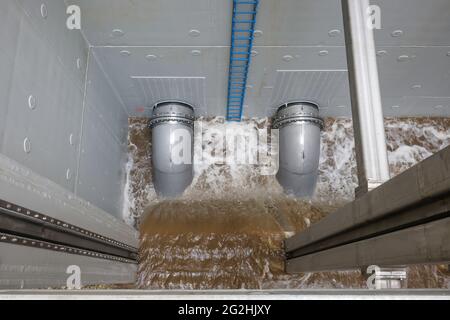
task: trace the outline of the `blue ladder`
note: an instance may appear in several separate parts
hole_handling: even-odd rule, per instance
[[[249,68],[251,60],[253,42],[254,38],[254,33],[259,0],[250,1],[248,0],[233,0],[233,7],[232,30],[230,55],[228,96],[227,115],[227,120],[240,122],[243,115],[243,108],[245,97],[247,82]]]

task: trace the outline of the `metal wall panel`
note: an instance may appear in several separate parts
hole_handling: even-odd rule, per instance
[[[306,101],[313,101],[317,103],[322,110],[330,107],[330,100],[344,89],[348,89],[347,70],[315,71],[279,70],[276,77],[275,86],[272,91],[271,105],[272,109],[265,112],[268,114],[274,114],[281,105],[289,101],[294,101],[300,97]]]
[[[69,276],[66,272],[69,266],[79,266],[81,273],[81,285],[118,284],[131,284],[135,282],[136,274],[136,265],[116,262],[83,256],[57,252],[43,249],[33,248],[3,243],[0,243],[1,260],[0,267],[0,288],[4,290],[7,289],[37,289],[60,288],[65,287]]]
[[[84,32],[96,51],[101,51],[99,58],[131,114],[138,116],[149,116],[149,112],[141,112],[146,97],[133,88],[129,78],[137,75],[147,77],[206,77],[207,114],[224,116],[226,111],[226,75],[228,70],[232,1],[212,0],[192,0],[187,3],[183,0],[159,1],[136,0],[132,3],[119,0],[71,0],[81,6],[84,16]],[[449,0],[372,0],[382,9],[382,30],[375,30],[384,113],[391,116],[450,116],[450,75],[448,66],[450,47],[450,22],[447,16],[450,9]],[[297,85],[278,82],[278,70],[315,70],[320,73],[346,69],[344,39],[341,8],[339,0],[260,0],[255,36],[255,42],[244,108],[246,117],[273,116],[272,96],[274,86]],[[350,116],[350,100],[347,86],[343,86],[321,109],[322,116]],[[295,96],[298,100],[309,98],[301,94],[304,88],[300,88]],[[281,95],[278,100],[291,100],[291,95]],[[189,56],[192,51],[198,56]]]
[[[71,137],[78,137],[81,123],[84,74],[84,66],[80,63],[80,69],[75,70],[68,65],[76,65],[77,60],[70,48],[66,48],[67,55],[59,55],[56,45],[58,41],[39,31],[44,24],[50,29],[65,29],[64,14],[49,14],[45,19],[41,16],[32,15],[30,7],[32,2],[17,2],[8,0],[1,6],[14,7],[9,13],[18,15],[19,29],[16,40],[12,40],[16,48],[9,52],[15,52],[14,57],[7,58],[13,69],[9,82],[9,89],[6,116],[3,124],[4,132],[1,152],[34,170],[38,173],[47,177],[69,190],[74,191],[74,173],[76,169],[77,146]],[[78,31],[78,35],[59,35],[59,42],[70,44],[72,39],[76,38],[82,43],[82,36]],[[87,60],[83,57],[87,54],[86,43],[78,49],[80,59]],[[64,10],[63,3],[54,1],[53,9]],[[57,25],[63,17],[62,26]],[[25,6],[29,11],[24,10]]]
[[[122,208],[123,174],[126,152],[123,146],[126,140],[128,115],[121,100],[93,54],[90,60],[89,75],[87,75],[89,46],[79,30],[69,30],[66,26],[66,2],[62,0],[50,0],[43,2],[31,0],[5,0],[0,3],[0,39],[2,43],[0,50],[0,113],[0,152],[44,177],[49,179],[71,192],[83,195],[85,199],[118,217]],[[87,184],[79,184],[79,177]]]
[[[157,103],[162,101],[177,100],[185,102],[190,104],[194,107],[196,115],[206,115],[206,106],[205,77],[133,77],[132,79],[135,87],[141,90],[140,94],[145,97],[144,105],[151,107]]]
[[[101,47],[93,50],[124,102],[130,115],[150,117],[152,104],[162,99],[177,99],[193,103],[196,108],[196,114],[200,116],[222,114],[226,105],[229,48],[225,47],[136,47],[118,48]],[[172,92],[172,98],[168,98]],[[141,82],[136,80],[141,78]]]
[[[138,243],[136,230],[122,222],[122,219],[113,217],[110,213],[102,210],[92,203],[78,197],[52,181],[37,174],[28,168],[11,159],[0,154],[0,198],[33,210],[68,223],[105,236],[127,244],[136,248]]]
[[[143,46],[147,45],[160,46],[170,46],[174,45],[187,46],[200,46],[204,45],[219,46],[229,45],[229,40],[231,33],[230,20],[232,8],[232,1],[216,0],[192,0],[188,1],[170,0],[135,0],[131,1],[117,0],[70,0],[66,2],[80,5],[84,15],[84,30],[89,41],[95,46],[103,45],[124,46]],[[113,32],[117,29],[123,30],[125,34]]]
[[[125,142],[127,137],[128,115],[122,102],[112,86],[102,67],[98,62],[96,54],[92,51],[89,63],[83,117],[81,143],[75,191],[77,195],[119,218],[122,212],[123,188],[125,181],[125,175],[124,171],[127,154]]]
[[[101,117],[91,105],[87,104],[85,112],[83,127],[83,134],[76,194],[79,196],[118,218],[121,218],[122,209],[123,189],[125,178],[124,171],[126,159],[126,146],[118,142],[117,138],[111,134]]]

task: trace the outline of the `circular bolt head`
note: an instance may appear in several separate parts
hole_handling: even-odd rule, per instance
[[[399,37],[403,36],[404,32],[401,30],[396,30],[392,32],[391,35],[393,37]]]
[[[113,37],[121,37],[125,35],[123,34],[125,34],[123,30],[119,29],[114,29],[112,32]]]
[[[129,57],[131,54],[131,52],[127,50],[124,50],[120,51],[120,54],[124,57]]]
[[[258,38],[262,36],[263,36],[263,31],[261,30],[255,30],[254,33],[254,37]]]
[[[149,61],[153,61],[157,60],[157,56],[152,54],[150,54],[146,56],[146,59]]]
[[[189,35],[192,37],[199,37],[201,33],[200,31],[196,29],[193,29],[189,31]]]
[[[334,30],[330,30],[328,34],[329,34],[330,37],[336,37],[340,35],[341,33],[342,32],[338,29],[332,29]]]
[[[23,145],[24,152],[28,154],[31,152],[31,143],[28,137],[27,136],[24,140]]]
[[[47,6],[44,2],[43,4],[42,2],[40,10],[42,18],[46,19],[48,16],[48,11]]]
[[[72,173],[70,169],[67,169],[66,174],[66,180],[69,180],[67,181],[71,180],[72,176]]]
[[[69,143],[72,147],[74,144],[74,135],[72,134],[70,134],[69,139]]]
[[[28,98],[28,105],[31,110],[34,110],[36,108],[37,104],[36,98],[32,95],[31,94]]]

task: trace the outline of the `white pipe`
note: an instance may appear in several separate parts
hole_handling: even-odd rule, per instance
[[[323,122],[319,117],[319,111],[317,105],[310,103],[290,103],[279,108],[273,126],[274,129],[279,129],[279,170],[277,174],[277,179],[288,194],[292,194],[300,198],[307,198],[313,196],[316,187],[320,154],[320,135]]]
[[[152,163],[153,181],[156,192],[160,196],[168,198],[173,198],[182,194],[191,183],[193,178],[193,139],[194,111],[191,106],[180,102],[165,102],[156,105],[153,110],[153,115],[150,124],[152,131]]]
[[[368,0],[342,0],[345,33],[352,105],[353,123],[354,127],[359,186],[360,193],[364,193],[390,179],[384,127],[384,120],[381,99],[373,29],[369,27],[370,7]]]

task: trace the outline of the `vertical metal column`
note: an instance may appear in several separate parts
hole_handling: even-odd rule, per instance
[[[369,15],[369,0],[341,0],[342,4],[349,74],[352,108],[353,125],[354,127],[359,186],[356,191],[357,197],[378,186],[390,178],[385,136],[380,90],[373,32],[368,23]]]

